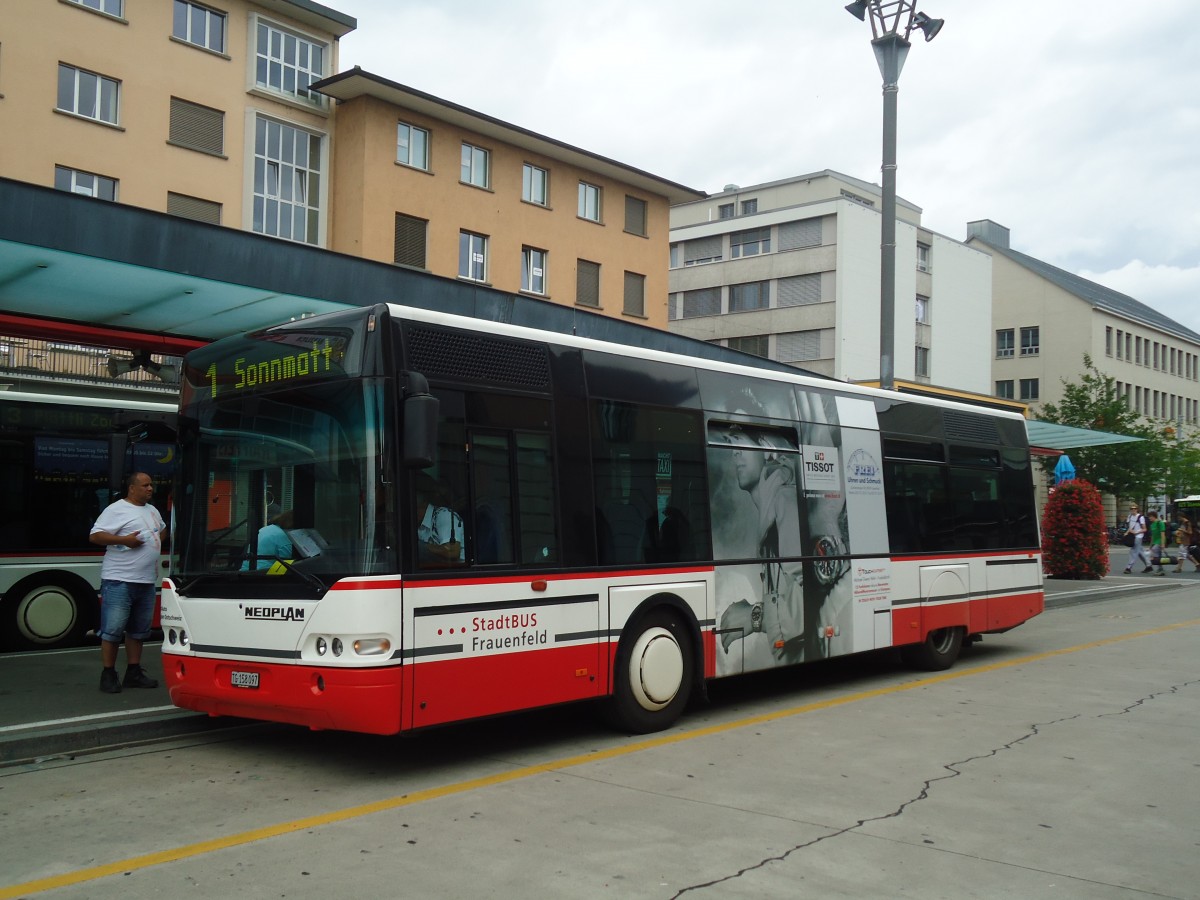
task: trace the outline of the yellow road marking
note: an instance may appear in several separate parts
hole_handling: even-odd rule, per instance
[[[0,888],[0,900],[9,900],[162,864],[186,859],[312,828],[331,824],[594,762],[611,759],[720,733],[954,680],[988,673],[1200,624],[1200,618],[1184,622],[976,667],[958,669],[898,685],[864,691],[696,729],[676,732],[628,744],[403,795],[371,803],[273,825],[45,878]]]

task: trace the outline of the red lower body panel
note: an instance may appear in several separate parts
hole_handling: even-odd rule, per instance
[[[164,675],[171,700],[177,706],[206,713],[295,724],[317,729],[336,729],[378,734],[393,734],[400,731],[404,679],[411,666],[394,666],[364,669],[279,665],[163,655]],[[232,686],[232,672],[257,674],[258,688]]]

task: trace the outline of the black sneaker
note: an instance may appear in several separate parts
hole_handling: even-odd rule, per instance
[[[116,672],[114,669],[103,668],[100,683],[100,691],[111,694],[121,692],[122,688]]]
[[[1149,566],[1146,566],[1143,570],[1143,574],[1145,574],[1149,573],[1153,571],[1153,567]]]
[[[127,670],[123,682],[123,686],[129,688],[158,688],[158,681],[147,676],[144,669],[140,666],[130,666]]]

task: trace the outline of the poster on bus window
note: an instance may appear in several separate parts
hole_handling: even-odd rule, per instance
[[[730,564],[718,564],[716,576],[717,674],[729,674],[822,658],[854,649],[854,621],[847,554],[851,552],[843,451],[835,397],[768,383],[743,384],[719,398],[705,393],[705,404],[712,412],[729,414],[729,422],[713,421],[709,428],[708,455],[714,557]]]

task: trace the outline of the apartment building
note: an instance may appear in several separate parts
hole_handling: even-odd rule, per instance
[[[324,247],[330,230],[331,101],[310,87],[337,70],[338,39],[356,27],[355,19],[309,0],[226,0],[212,5],[184,0],[7,0],[0,21],[0,131],[8,137],[0,148],[0,175],[29,182]]]
[[[337,223],[331,246],[335,250],[527,294],[665,328],[670,205],[704,198],[702,193],[356,68],[316,84],[315,89],[337,100],[334,219]]]
[[[829,170],[749,187],[728,186],[721,193],[671,209],[670,330],[848,381],[877,381],[880,373],[880,250],[882,191],[878,186]],[[968,392],[991,393],[990,372],[981,362],[990,351],[991,261],[988,255],[922,227],[920,208],[898,197],[894,336],[894,375],[897,380],[949,386]]]
[[[1029,403],[1033,416],[1044,402],[1061,402],[1064,382],[1078,382],[1083,370],[1083,356],[1088,353],[1098,370],[1111,377],[1131,409],[1145,417],[1177,425],[1197,425],[1200,414],[1200,335],[1134,298],[1055,267],[1011,248],[1009,229],[987,219],[968,223],[968,246],[992,256],[992,394]]]

